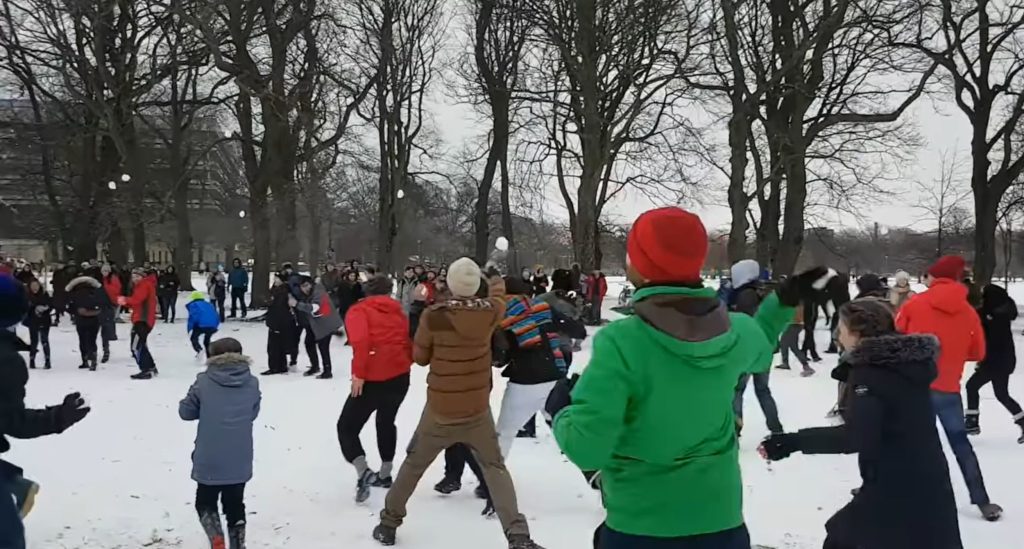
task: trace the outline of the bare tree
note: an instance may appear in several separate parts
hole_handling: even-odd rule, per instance
[[[929,184],[921,182],[917,184],[920,197],[916,207],[922,211],[923,215],[921,221],[926,221],[935,224],[935,258],[944,255],[946,251],[945,238],[955,223],[958,212],[962,210],[965,201],[972,192],[961,183],[963,176],[963,164],[957,158],[955,152],[943,154],[941,162],[941,172],[938,178]]]

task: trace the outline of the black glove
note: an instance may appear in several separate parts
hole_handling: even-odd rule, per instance
[[[579,374],[575,374],[570,378],[558,380],[555,386],[549,395],[545,405],[544,414],[545,418],[549,424],[553,421],[554,417],[563,409],[571,404],[571,392],[579,378]]]
[[[759,452],[763,458],[769,461],[779,461],[788,457],[793,453],[799,450],[797,434],[792,433],[782,433],[771,435],[764,440],[759,448]]]
[[[791,307],[797,307],[801,301],[813,301],[816,292],[822,290],[830,275],[835,276],[834,272],[825,267],[816,267],[786,279],[776,290],[780,302],[784,305]],[[814,287],[817,282],[821,286],[818,288]]]
[[[85,401],[81,397],[80,393],[77,392],[66,395],[61,405],[57,406],[57,432],[62,433],[70,427],[85,418],[92,409],[84,405]]]

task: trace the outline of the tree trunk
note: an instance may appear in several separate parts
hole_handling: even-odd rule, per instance
[[[773,265],[773,274],[777,276],[794,274],[802,249],[805,227],[806,185],[805,154],[801,147],[793,147],[788,153],[784,153],[784,162],[786,166],[787,188],[784,211],[783,228],[778,255]]]
[[[974,195],[976,216],[975,239],[975,253],[973,269],[974,283],[980,287],[989,284],[995,271],[997,252],[995,242],[996,224],[998,205],[998,200],[986,184],[974,186]]]
[[[252,193],[249,202],[249,213],[253,239],[253,270],[250,284],[251,290],[251,303],[255,306],[265,306],[269,304],[271,239],[270,222],[266,195],[261,196],[257,193]],[[260,183],[257,183],[256,188],[260,188]]]
[[[490,253],[490,218],[489,213],[490,199],[493,182],[502,151],[498,147],[498,139],[496,134],[486,161],[483,175],[479,183],[477,198],[474,208],[474,229],[475,257],[477,262],[482,265],[487,261]]]
[[[514,230],[514,224],[510,201],[510,191],[511,183],[508,169],[507,148],[500,161],[501,177],[501,219],[503,235],[507,240],[509,245],[509,251],[507,264],[515,273],[522,268],[519,264],[519,257]]]

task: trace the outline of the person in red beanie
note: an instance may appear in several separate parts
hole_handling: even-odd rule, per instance
[[[900,310],[896,319],[896,330],[906,334],[931,334],[939,340],[938,376],[931,385],[933,406],[955,456],[969,491],[972,504],[977,505],[987,520],[996,522],[1001,516],[1002,508],[990,501],[978,460],[968,436],[961,393],[961,382],[966,361],[975,362],[984,359],[986,351],[984,333],[979,316],[968,300],[968,289],[962,282],[966,266],[964,259],[958,256],[943,256],[929,268],[925,280],[928,290],[911,298]]]
[[[728,312],[713,289],[702,286],[701,271],[709,245],[705,227],[695,214],[671,206],[646,212],[634,224],[627,241],[627,275],[638,290],[634,295],[635,315],[612,323],[596,334],[591,361],[569,396],[567,383],[555,386],[545,411],[553,418],[552,429],[563,453],[583,471],[599,471],[607,519],[594,536],[600,549],[679,549],[699,546],[720,549],[750,549],[750,541],[742,513],[742,488],[732,402],[739,375],[767,371],[781,332],[789,324],[802,295],[809,299],[816,284],[830,272],[820,268],[790,278],[763,301],[755,316]]]

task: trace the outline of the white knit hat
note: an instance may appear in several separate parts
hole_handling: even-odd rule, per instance
[[[760,273],[760,267],[757,261],[750,259],[745,260],[741,260],[731,267],[731,280],[734,288],[738,288],[751,282],[758,280]]]
[[[447,284],[455,297],[475,297],[481,285],[481,271],[476,262],[469,258],[464,257],[455,261],[448,267]]]

